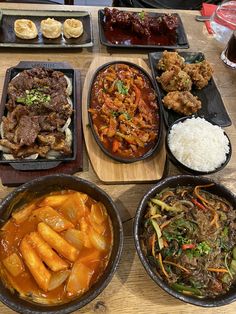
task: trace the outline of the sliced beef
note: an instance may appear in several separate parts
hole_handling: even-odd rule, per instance
[[[32,145],[35,141],[40,130],[40,128],[39,123],[37,118],[28,116],[22,116],[19,121],[19,123],[17,127],[15,135],[16,135],[16,140],[21,146],[25,145],[28,146]]]

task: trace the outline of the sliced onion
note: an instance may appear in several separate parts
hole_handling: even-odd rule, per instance
[[[66,280],[69,276],[71,272],[70,270],[67,270],[56,273],[53,273],[50,280],[48,290],[49,291],[53,290],[57,288],[66,281]]]
[[[61,156],[60,152],[53,150],[49,150],[46,156],[47,159],[52,159],[53,160],[59,158]]]
[[[76,229],[69,229],[65,231],[64,236],[65,239],[76,248],[79,250],[81,250],[83,248],[84,244],[84,234],[83,232]]]
[[[39,154],[37,153],[30,155],[24,158],[25,159],[33,159],[34,160],[38,158]]]
[[[66,93],[70,96],[72,93],[72,82],[70,78],[68,76],[64,75],[65,78],[67,82],[67,86]]]
[[[0,145],[0,151],[3,151],[5,153],[9,153],[10,151],[10,149],[4,146]]]
[[[15,160],[14,156],[12,154],[8,154],[4,153],[3,156],[4,159],[7,160]]]
[[[73,103],[70,97],[67,97],[68,104],[70,105],[73,110]]]
[[[3,124],[3,120],[0,125],[0,134],[2,139],[6,138],[4,136]]]
[[[65,131],[66,138],[65,139],[66,143],[71,147],[72,143],[72,133],[70,129],[68,127]]]
[[[71,118],[69,117],[66,122],[62,128],[58,128],[58,131],[62,132],[63,134],[67,128],[68,128],[71,123]]]

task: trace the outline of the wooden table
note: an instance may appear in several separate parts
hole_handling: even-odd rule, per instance
[[[96,176],[88,162],[85,166],[85,171],[75,174],[95,183],[110,194],[119,209],[123,224],[125,237],[123,254],[117,271],[108,287],[93,301],[82,309],[78,313],[149,313],[167,314],[172,313],[180,314],[193,313],[221,314],[223,313],[232,314],[236,313],[236,303],[219,308],[205,309],[186,304],[173,298],[159,288],[149,277],[143,268],[135,251],[132,233],[132,221],[138,204],[142,196],[153,184],[103,185]],[[229,70],[219,59],[223,46],[214,39],[207,33],[204,23],[195,22],[194,16],[200,12],[194,11],[179,11],[187,33],[190,45],[189,51],[202,51],[214,67],[214,78],[220,91],[233,123],[226,131],[232,141],[233,153],[231,161],[223,171],[210,177],[223,184],[236,193],[236,153],[234,149],[236,142],[235,124],[236,120],[236,71]],[[147,61],[147,51],[140,49],[131,51],[127,49],[111,49],[101,46],[98,36],[97,17],[97,7],[91,7],[31,5],[18,4],[17,8],[48,9],[88,10],[92,13],[95,43],[93,47],[80,50],[46,50],[0,49],[0,92],[2,91],[3,83],[6,69],[17,64],[21,60],[56,61],[68,61],[72,66],[81,70],[83,80],[93,57],[99,55],[129,56],[130,55],[140,57]],[[0,198],[6,196],[12,189],[1,186],[0,191]],[[14,312],[0,303],[0,314],[9,314]],[[169,175],[180,173],[170,164]],[[14,4],[1,4],[1,8],[14,8]]]

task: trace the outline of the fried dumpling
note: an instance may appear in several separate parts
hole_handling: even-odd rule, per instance
[[[67,38],[77,38],[82,35],[83,31],[83,25],[81,21],[76,19],[71,18],[73,19],[66,19],[64,23],[63,29],[64,35]]]
[[[51,39],[53,39],[58,38],[61,34],[62,30],[62,26],[61,22],[58,21],[53,18],[48,18],[41,21],[41,31],[44,37]]]
[[[16,19],[14,23],[14,29],[16,36],[22,39],[33,39],[37,37],[38,33],[37,27],[36,26],[34,22],[28,19]]]

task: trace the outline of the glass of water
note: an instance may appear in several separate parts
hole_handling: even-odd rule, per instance
[[[219,41],[225,44],[227,43],[232,35],[233,32],[236,28],[236,0],[225,0],[218,6],[216,10],[211,17],[210,23],[212,28],[214,32],[214,37]]]

